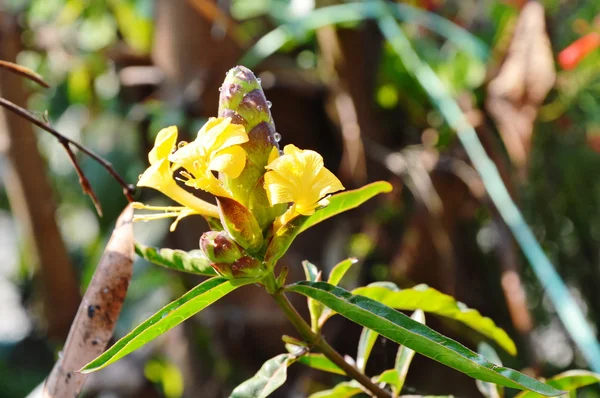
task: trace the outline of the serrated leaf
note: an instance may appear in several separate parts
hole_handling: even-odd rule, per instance
[[[352,381],[340,383],[330,390],[326,390],[315,393],[309,396],[309,398],[349,398],[354,396],[363,392],[360,385],[357,381],[353,380]]]
[[[357,189],[342,192],[334,195],[329,198],[329,204],[325,207],[318,210],[305,221],[300,228],[300,233],[313,226],[325,220],[343,212],[353,209],[359,206],[375,196],[382,193],[388,193],[392,191],[392,185],[384,181],[380,181],[369,184]]]
[[[571,370],[559,374],[549,379],[545,380],[546,384],[558,389],[566,391],[571,391],[600,382],[600,375],[586,370]],[[514,398],[533,398],[541,396],[533,392],[522,392]]]
[[[357,350],[356,367],[364,373],[368,359],[370,356],[373,347],[378,337],[378,333],[368,328],[363,328],[359,340],[358,348]]]
[[[325,282],[314,282],[302,281],[286,287],[287,291],[299,293],[319,301],[328,307],[354,322],[371,329],[389,339],[414,350],[445,365],[460,371],[474,378],[499,384],[513,388],[534,391],[547,396],[557,396],[563,392],[509,368],[499,367],[489,362],[483,357],[451,339],[442,335],[428,327],[395,310],[367,297],[352,294],[345,290],[331,285]]]
[[[342,261],[333,267],[331,271],[328,279],[328,283],[333,284],[331,285],[337,286],[343,277],[353,264],[356,264],[359,260],[355,258],[349,258]]]
[[[135,243],[135,253],[139,256],[154,264],[179,271],[200,275],[209,276],[217,276],[216,272],[210,265],[210,261],[203,256],[200,250],[189,252],[164,248],[160,249],[143,245],[139,243]]]
[[[101,355],[86,365],[80,372],[89,373],[103,368],[129,354],[182,322],[244,284],[252,283],[252,280],[235,283],[219,276],[205,281],[189,291],[178,299],[172,302],[147,319],[127,335],[118,341],[110,348]]]
[[[255,376],[247,380],[235,388],[229,398],[265,398],[282,385],[283,385],[287,378],[287,367],[293,362],[293,358],[291,354],[281,354],[272,358],[265,362]]]
[[[376,286],[361,287],[353,290],[353,294],[368,297],[395,309],[404,310],[413,310],[421,309],[427,312],[457,320],[496,342],[511,355],[516,355],[516,345],[504,330],[496,326],[491,319],[482,315],[476,310],[468,308],[463,304],[457,301],[451,296],[442,293],[425,285],[418,285],[412,288],[396,291],[392,291],[384,287]]]

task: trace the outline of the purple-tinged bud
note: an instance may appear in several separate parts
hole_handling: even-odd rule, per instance
[[[265,272],[261,267],[261,262],[258,260],[249,256],[244,256],[237,260],[232,264],[220,263],[215,263],[211,264],[214,270],[222,276],[229,279],[251,278],[260,276]]]
[[[216,231],[208,231],[203,234],[200,239],[200,247],[205,256],[209,259],[211,263],[220,263],[231,264],[233,263],[245,255],[242,248],[231,239],[225,231],[218,232]]]
[[[271,208],[268,201],[264,201],[266,195],[255,190],[264,191],[263,185],[260,180],[265,173],[270,154],[274,147],[279,151],[278,138],[270,111],[270,104],[266,99],[260,83],[251,70],[241,66],[236,66],[228,72],[221,89],[219,108],[219,117],[231,117],[234,124],[239,124],[244,126],[250,140],[240,146],[246,151],[247,157],[246,165],[240,176],[235,179],[222,174],[222,179],[236,201],[248,208],[253,201],[252,207],[263,207],[268,210],[256,218],[260,226],[263,230],[279,215],[286,209],[281,207]]]

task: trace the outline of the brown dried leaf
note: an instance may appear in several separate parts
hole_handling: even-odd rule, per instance
[[[81,390],[87,376],[76,372],[103,352],[111,337],[123,303],[131,277],[134,251],[134,242],[132,222],[133,209],[128,205],[118,218],[115,228],[82,301],[69,333],[62,355],[55,365],[44,386],[43,398],[76,397]]]
[[[531,1],[524,6],[518,19],[507,55],[496,77],[489,83],[486,107],[496,123],[513,164],[522,169],[527,161],[533,130],[533,124],[537,116],[538,108],[554,84],[555,80],[555,71],[551,45],[546,32],[543,6],[539,2]]]

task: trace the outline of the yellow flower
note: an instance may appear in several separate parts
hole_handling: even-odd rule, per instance
[[[181,173],[186,185],[209,192],[217,196],[231,197],[230,193],[224,188],[222,183],[214,176],[213,171],[221,172],[232,178],[238,177],[246,165],[246,153],[240,145],[248,141],[248,137],[243,126],[230,123],[232,118],[212,118],[202,127],[194,141],[182,147],[168,157],[175,165],[184,169]]]
[[[325,168],[322,156],[315,151],[299,149],[293,145],[286,145],[283,156],[277,157],[271,155],[272,161],[266,166],[268,170],[264,177],[264,185],[271,206],[281,203],[293,203],[289,210],[282,215],[279,221],[282,225],[299,215],[312,215],[317,207],[325,206],[329,203],[326,196],[334,192],[345,189],[335,175]]]
[[[183,206],[184,207],[156,207],[137,204],[136,209],[144,208],[150,210],[162,210],[166,212],[158,215],[143,215],[134,217],[137,220],[149,220],[158,218],[173,217],[177,217],[176,223],[183,217],[194,214],[199,214],[219,218],[218,208],[214,205],[200,199],[178,186],[173,177],[173,172],[168,157],[175,148],[178,132],[176,126],[171,126],[160,131],[156,137],[155,144],[153,148],[148,155],[150,166],[140,177],[137,185],[141,187],[149,187],[159,191]]]

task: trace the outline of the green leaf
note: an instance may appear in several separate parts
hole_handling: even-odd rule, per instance
[[[481,381],[477,379],[476,384],[479,391],[487,398],[500,398],[504,397],[504,387],[491,383]],[[485,357],[489,361],[495,364],[495,365],[502,366],[502,363],[495,350],[491,346],[484,342],[480,342],[478,346],[478,353]]]
[[[217,276],[216,272],[210,265],[210,261],[204,257],[199,250],[188,252],[178,250],[174,250],[166,248],[160,249],[155,248],[136,243],[135,248],[136,254],[150,262],[167,268],[199,275],[210,276]]]
[[[333,389],[321,391],[313,394],[308,397],[310,398],[349,398],[358,394],[362,393],[361,385],[357,381],[353,380],[352,381],[339,383]]]
[[[363,328],[360,337],[357,352],[356,367],[364,373],[368,359],[379,334],[372,330],[367,328]]]
[[[534,391],[547,396],[557,396],[563,392],[509,368],[498,367],[479,355],[455,341],[440,334],[428,327],[395,310],[367,297],[354,295],[342,289],[323,282],[314,282],[302,281],[286,287],[287,291],[299,293],[319,301],[328,307],[361,326],[370,328],[385,337],[414,350],[445,365],[460,371],[474,378],[499,384],[513,388]]]
[[[334,195],[329,198],[329,204],[325,207],[318,210],[305,221],[300,228],[300,233],[317,224],[340,213],[356,208],[375,196],[382,193],[388,193],[392,191],[392,186],[388,182],[382,181],[369,184],[357,189],[342,192]]]
[[[287,368],[294,360],[292,355],[288,354],[281,354],[272,358],[265,362],[255,376],[247,380],[235,388],[229,398],[263,398],[268,396],[285,382],[287,378]]]
[[[404,310],[414,310],[421,309],[427,312],[457,320],[496,342],[511,355],[516,355],[516,347],[514,343],[504,330],[496,326],[490,318],[482,316],[477,310],[467,308],[464,304],[458,302],[451,296],[442,293],[425,285],[419,285],[412,288],[399,291],[392,291],[382,286],[373,286],[361,287],[353,290],[353,294],[368,297],[395,309]]]
[[[309,353],[298,357],[297,362],[318,370],[341,375],[345,375],[344,371],[322,354],[318,353]]]
[[[318,321],[324,309],[323,305],[321,303],[310,298],[307,298],[307,303],[311,320],[311,329],[315,332],[319,332],[319,326]],[[314,282],[319,281],[321,277],[321,271],[313,264],[307,260],[303,260],[302,264],[305,274],[306,280]]]
[[[342,261],[335,266],[331,271],[329,276],[328,283],[333,284],[331,285],[337,286],[343,277],[352,265],[357,263],[359,259],[353,258],[349,258]]]
[[[600,382],[600,375],[589,371],[581,370],[570,370],[557,375],[545,381],[549,386],[566,391],[573,391],[573,390]],[[538,397],[541,395],[531,392],[524,392],[517,395],[515,398],[531,398]]]
[[[167,305],[142,323],[127,335],[118,341],[110,348],[98,357],[83,367],[81,373],[89,373],[103,368],[129,354],[182,322],[244,284],[252,283],[252,280],[236,283],[221,277],[215,277],[205,281],[189,291],[178,299]]]
[[[397,397],[400,393],[404,384],[410,365],[415,353],[414,350],[401,345],[398,350],[395,362],[395,368],[393,369],[387,370],[376,378],[377,382],[384,382],[392,387],[393,397]],[[425,317],[423,311],[418,310],[413,313],[411,318],[423,324],[425,323]]]
[[[406,379],[410,365],[415,354],[415,351],[403,345],[399,347],[395,361],[395,368],[398,372],[398,379],[395,385],[398,393],[401,391]],[[422,310],[417,310],[412,314],[411,318],[420,323],[425,325],[425,316]]]
[[[401,390],[401,385],[399,389],[398,382],[399,378],[400,380],[400,375],[397,369],[389,369],[374,378],[378,383],[385,383],[392,386],[393,394],[394,397],[398,396],[399,391]]]

